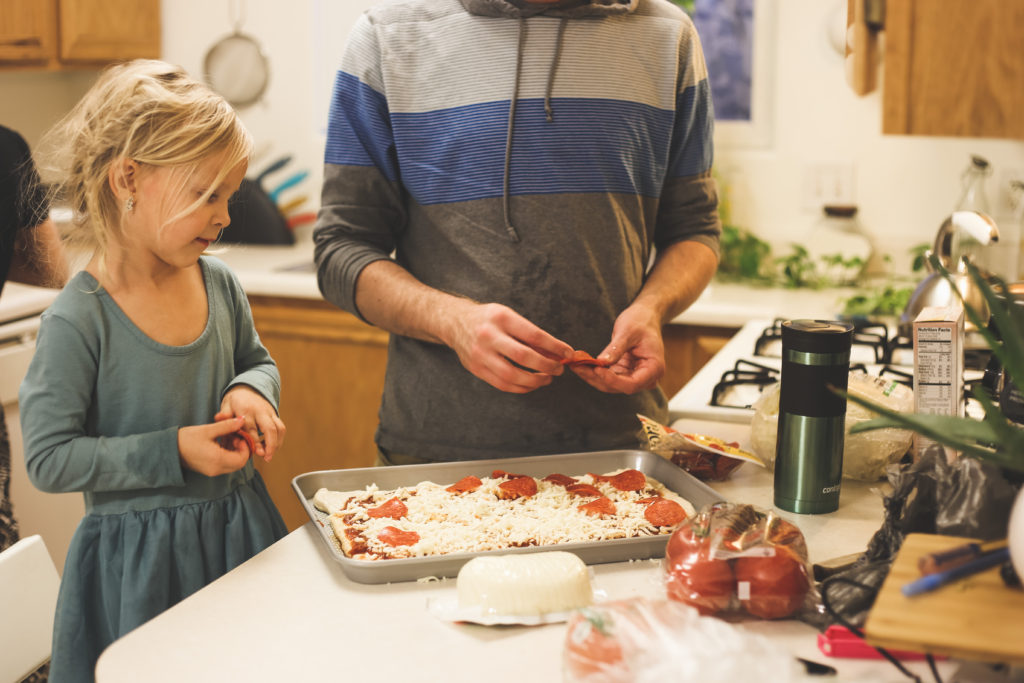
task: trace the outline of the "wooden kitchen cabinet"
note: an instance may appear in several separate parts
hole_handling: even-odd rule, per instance
[[[888,0],[886,4],[884,52],[883,133],[905,135],[935,135],[1024,139],[1024,0]]]
[[[265,479],[269,491],[291,531],[309,520],[290,485],[295,475],[318,470],[373,466],[376,458],[375,434],[383,386],[389,334],[321,300],[252,296],[250,300],[256,329],[278,366],[282,377],[281,416],[287,428],[285,443],[269,463],[256,459],[256,467]]]
[[[665,348],[666,372],[659,384],[669,399],[678,391],[737,333],[737,328],[729,327],[685,325],[670,324],[663,327],[663,337]]]
[[[0,62],[33,63],[46,63],[56,55],[56,4],[50,0],[4,0],[0,5]]]
[[[111,62],[136,58],[159,58],[161,51],[160,0],[4,0],[0,5],[0,68],[37,68],[58,69],[77,66],[100,66]]]

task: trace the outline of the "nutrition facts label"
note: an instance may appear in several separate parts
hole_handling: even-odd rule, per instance
[[[955,374],[958,370],[958,364],[954,356],[954,338],[955,330],[948,326],[937,326],[933,327],[919,324],[916,330],[916,352],[915,389],[917,393],[917,408],[919,412],[934,414],[957,414],[957,397],[954,393],[958,385]]]
[[[914,387],[915,409],[918,413],[936,415],[961,415],[963,405],[963,311],[960,306],[925,309],[919,315],[913,326],[914,360]],[[926,451],[932,442],[921,434],[914,434],[915,457]],[[947,458],[954,458],[956,452],[946,448]]]

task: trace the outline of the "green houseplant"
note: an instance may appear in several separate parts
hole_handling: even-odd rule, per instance
[[[1009,420],[984,388],[976,388],[973,395],[984,408],[984,419],[964,417],[898,413],[851,394],[846,398],[879,413],[880,417],[853,425],[851,433],[891,427],[910,429],[943,445],[959,450],[962,455],[978,458],[1019,473],[1024,473],[1024,429]],[[997,279],[989,280],[972,264],[965,262],[969,276],[980,288],[1001,338],[997,339],[980,313],[965,303],[965,313],[984,337],[988,346],[1001,363],[1009,379],[1018,387],[1024,387],[1024,306],[1017,304],[1004,282]],[[1024,488],[1018,492],[1010,517],[1008,534],[1011,558],[1018,575],[1024,577]],[[949,274],[932,255],[932,265],[948,279]]]

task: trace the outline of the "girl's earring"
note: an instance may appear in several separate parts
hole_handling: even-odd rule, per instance
[[[125,212],[129,212],[133,211],[135,205],[135,201],[134,196],[129,196],[125,203]]]

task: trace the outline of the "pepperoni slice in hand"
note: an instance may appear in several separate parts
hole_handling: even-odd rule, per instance
[[[474,491],[482,485],[482,482],[477,476],[470,475],[463,478],[454,484],[446,488],[446,491],[453,493],[462,493]]]
[[[543,480],[556,484],[564,486],[568,486],[577,483],[575,479],[566,475],[557,473],[553,473],[543,478]]]
[[[502,499],[513,499],[521,497],[528,497],[536,494],[538,489],[535,479],[531,477],[520,476],[503,482],[499,486],[498,497]]]
[[[666,499],[661,499],[655,501],[648,505],[644,513],[645,518],[652,524],[656,526],[673,526],[683,521],[687,516],[684,508],[674,501]]]
[[[638,491],[644,488],[647,483],[646,476],[640,471],[633,469],[628,469],[611,477],[610,482],[614,488],[620,491]]]
[[[585,366],[609,367],[609,362],[595,358],[585,351],[581,350],[575,350],[571,358],[561,360],[562,364],[572,367]]]
[[[408,509],[406,505],[395,496],[378,507],[368,509],[367,514],[372,518],[387,518],[400,519],[408,513]]]
[[[575,484],[567,485],[566,488],[567,492],[575,496],[601,496],[603,495],[600,490],[593,486],[588,484],[577,483]]]
[[[616,515],[616,508],[613,502],[605,496],[601,497],[577,507],[579,510],[585,513],[593,516]]]
[[[406,546],[413,545],[419,541],[420,537],[418,533],[413,531],[405,531],[393,526],[387,526],[377,534],[377,538],[382,542],[391,546]]]

